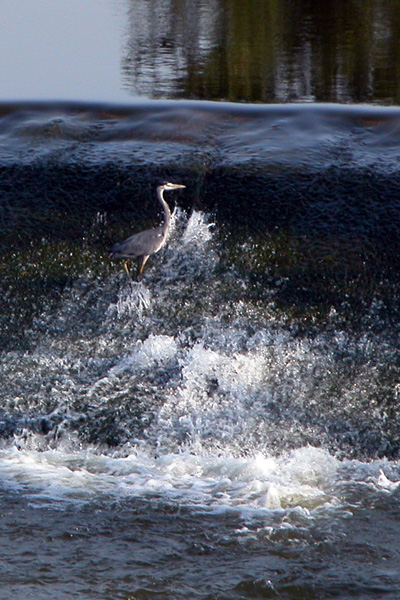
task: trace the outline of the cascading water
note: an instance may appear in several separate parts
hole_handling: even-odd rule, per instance
[[[87,193],[67,186],[76,166],[35,165],[18,140],[22,174],[28,181],[17,198],[5,191],[1,312],[3,350],[0,366],[0,508],[3,519],[2,562],[10,567],[0,580],[18,598],[40,598],[42,580],[53,597],[170,599],[327,598],[372,597],[397,598],[399,548],[393,536],[399,521],[399,335],[393,223],[384,219],[382,239],[392,242],[390,259],[369,212],[364,221],[327,218],[338,204],[313,200],[308,230],[304,160],[295,184],[301,189],[293,203],[274,205],[275,198],[297,189],[288,176],[283,192],[279,170],[273,194],[257,197],[257,177],[245,199],[235,173],[211,178],[211,191],[229,178],[230,194],[213,210],[200,205],[175,209],[168,244],[146,264],[144,283],[129,281],[120,263],[110,261],[105,250],[134,222],[125,195],[115,207],[123,176],[93,159],[82,178],[101,180],[105,201],[94,210]],[[32,224],[25,213],[32,200],[31,168],[45,200],[36,202]],[[136,226],[146,225],[147,187],[133,205],[144,211]],[[203,199],[203,187],[181,175],[176,177]],[[111,151],[98,141],[89,148],[101,157]],[[256,143],[260,145],[262,117],[256,109]],[[89,155],[75,140],[67,153]],[[66,188],[74,204],[66,210],[62,193]],[[368,227],[373,227],[375,245],[371,251]],[[252,119],[241,115],[240,128]],[[177,144],[175,161],[183,161]],[[255,227],[247,227],[253,210]],[[52,177],[58,193],[50,194]],[[150,140],[140,150],[150,153]],[[243,223],[231,218],[240,212]],[[365,207],[361,200],[351,211]],[[129,198],[133,181],[129,172]],[[320,175],[312,174],[312,186]],[[198,148],[191,148],[197,161]]]
[[[342,487],[350,469],[357,485],[373,485],[386,491],[400,480],[400,468],[396,461],[353,462],[348,459],[375,453],[392,442],[385,429],[386,417],[375,404],[359,412],[366,397],[379,392],[376,372],[394,349],[367,335],[353,337],[338,329],[307,337],[280,323],[279,313],[270,306],[256,307],[246,298],[246,280],[240,280],[233,270],[218,273],[218,246],[212,232],[215,227],[202,213],[194,212],[189,218],[177,211],[169,246],[147,271],[145,284],[129,282],[122,270],[100,282],[87,273],[65,290],[59,306],[38,316],[29,335],[35,340],[31,352],[13,352],[2,366],[4,431],[12,434],[3,442],[2,471],[14,487],[33,485],[34,495],[85,501],[95,493],[129,496],[163,495],[166,501],[179,502],[209,510],[266,511],[299,507],[320,511],[322,506],[346,509]],[[240,289],[241,300],[231,301]]]

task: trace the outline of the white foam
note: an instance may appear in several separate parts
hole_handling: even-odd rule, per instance
[[[388,491],[388,492],[392,492],[398,489],[400,485],[400,480],[393,481],[388,478],[382,469],[380,469],[380,473],[376,483],[378,487]]]
[[[0,451],[1,485],[17,491],[22,490],[36,502],[47,501],[57,502],[64,501],[85,502],[96,499],[152,498],[156,496],[167,502],[178,503],[200,510],[213,512],[234,511],[245,518],[258,517],[276,512],[302,511],[303,518],[314,518],[324,510],[328,515],[333,510],[348,510],[345,497],[349,483],[347,478],[348,468],[357,474],[358,481],[353,481],[353,487],[369,485],[376,493],[381,489],[387,493],[397,488],[398,482],[392,482],[383,471],[392,467],[383,461],[376,461],[369,464],[350,461],[340,461],[321,449],[304,447],[282,457],[270,457],[259,454],[244,458],[185,452],[155,456],[143,451],[136,451],[123,458],[98,454],[91,450],[70,452],[59,449],[44,452],[10,449]]]
[[[137,373],[144,369],[148,370],[153,368],[158,365],[167,365],[176,357],[177,349],[177,344],[174,337],[165,335],[155,335],[151,334],[143,341],[140,340],[136,341],[132,349],[118,360],[115,365],[108,370],[107,373],[94,383],[88,390],[88,394],[91,395],[105,385],[112,385],[113,379],[125,372]]]
[[[222,394],[231,394],[239,398],[245,397],[253,387],[259,385],[263,379],[263,358],[258,355],[236,353],[230,356],[204,347],[204,343],[199,342],[189,352],[182,370],[182,374],[186,389],[206,389],[207,381],[214,380]]]
[[[173,337],[165,335],[156,335],[150,334],[148,338],[143,341],[139,340],[135,343],[133,350],[126,355],[109,371],[109,375],[115,375],[127,370],[136,370],[146,368],[151,368],[157,364],[164,364],[169,362],[175,357],[177,350],[177,343]]]
[[[160,290],[161,294],[166,291],[164,282],[168,281],[170,286],[174,281],[189,280],[194,277],[201,275],[204,281],[210,278],[218,261],[217,254],[210,244],[212,237],[211,230],[214,224],[209,222],[207,215],[199,211],[193,211],[189,218],[181,211],[177,211],[169,242],[166,247],[162,267],[164,285]]]
[[[107,316],[112,318],[116,316],[119,319],[124,319],[128,317],[142,316],[144,311],[148,311],[151,306],[152,299],[150,290],[141,282],[127,281],[118,293],[118,298],[116,304],[110,304],[110,305],[107,311]]]
[[[193,211],[188,221],[182,237],[182,242],[184,246],[194,245],[202,247],[211,240],[212,236],[211,229],[216,225],[213,223],[209,223],[205,214],[198,211]]]

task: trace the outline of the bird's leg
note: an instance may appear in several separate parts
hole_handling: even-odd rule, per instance
[[[129,279],[131,279],[131,275],[128,264],[130,262],[127,260],[125,261],[124,262],[124,267]]]
[[[149,257],[149,255],[146,255],[142,257],[141,260],[138,273],[138,280],[141,281],[142,281],[143,277],[143,270],[146,263]]]

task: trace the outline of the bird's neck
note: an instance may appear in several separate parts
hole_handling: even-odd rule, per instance
[[[158,198],[163,208],[164,212],[164,221],[163,226],[164,232],[168,231],[171,219],[171,213],[168,205],[163,196],[163,194],[164,190],[159,188],[158,187],[157,192]]]

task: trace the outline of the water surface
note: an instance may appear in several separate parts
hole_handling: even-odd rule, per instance
[[[2,51],[0,59],[0,100],[79,100],[126,102],[134,98],[160,98],[222,100],[246,102],[365,102],[389,105],[399,103],[399,62],[400,16],[398,1],[369,0],[361,3],[347,0],[299,3],[291,0],[269,0],[257,1],[225,0],[178,2],[171,0],[151,0],[144,2],[133,0],[72,0],[66,3],[43,0],[13,2],[4,0],[0,8]]]
[[[155,102],[127,106],[72,103],[9,103],[1,105],[1,226],[0,501],[3,518],[0,587],[15,598],[170,598],[232,599],[255,598],[398,598],[400,549],[397,540],[399,480],[399,291],[398,108],[303,105],[266,107],[217,103]],[[109,259],[107,247],[133,232],[161,221],[154,187],[164,179],[186,183],[186,189],[168,195],[174,221],[167,246],[147,263],[143,284],[129,281],[120,263]]]
[[[399,544],[397,540],[400,473],[399,348],[400,249],[398,64],[399,24],[398,2],[242,2],[223,0],[186,2],[109,0],[60,3],[18,1],[1,3],[0,128],[0,508],[2,516],[0,596],[19,600],[94,599],[243,600],[253,598],[399,599]],[[174,218],[167,246],[147,262],[144,283],[129,281],[119,261],[111,261],[107,251],[113,243],[161,220],[154,187],[166,179],[186,184],[186,189],[168,196]]]

